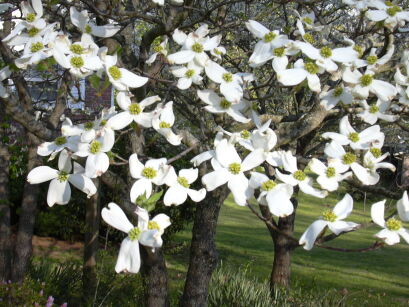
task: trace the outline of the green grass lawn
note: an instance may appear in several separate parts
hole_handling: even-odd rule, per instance
[[[350,305],[383,306],[404,305],[409,303],[409,246],[405,243],[364,253],[350,253],[332,251],[315,247],[310,251],[299,248],[294,252],[292,260],[292,283],[301,287],[321,290],[325,289],[334,288],[348,293],[347,298]],[[272,267],[273,257],[273,245],[265,225],[254,216],[247,208],[239,207],[229,198],[222,208],[217,230],[217,246],[222,264],[234,267],[248,267],[253,275],[257,277],[262,281],[268,279]],[[341,194],[323,199],[319,199],[302,195],[297,214],[295,235],[298,239],[303,231],[326,209],[335,205],[338,199],[343,198]],[[363,248],[368,247],[375,242],[373,235],[378,231],[378,227],[375,226],[344,235],[327,245],[346,248]],[[173,287],[179,287],[186,269],[188,249],[181,254],[168,256],[167,260],[171,273]],[[365,208],[362,202],[355,203],[353,213],[348,220],[360,223],[370,221],[370,205],[375,201],[367,201]],[[190,228],[177,235],[176,242],[187,242],[191,238]]]

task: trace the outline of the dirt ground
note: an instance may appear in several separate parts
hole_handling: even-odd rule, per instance
[[[74,259],[81,259],[83,251],[83,243],[79,242],[71,242],[58,240],[54,238],[50,237],[45,237],[33,236],[32,242],[33,246],[33,252],[34,256],[51,258],[58,259],[65,259],[69,258]]]

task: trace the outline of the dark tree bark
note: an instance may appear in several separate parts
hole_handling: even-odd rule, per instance
[[[33,234],[39,189],[39,185],[32,185],[27,182],[24,187],[24,191],[21,206],[21,212],[19,218],[19,226],[15,244],[11,280],[14,282],[21,282],[24,278],[25,273],[27,269],[32,252],[32,238]],[[27,133],[28,139],[28,164],[27,171],[29,171],[40,164],[41,162],[37,154],[38,139],[32,133]]]
[[[9,182],[9,171],[10,155],[7,146],[3,142],[3,140],[0,140],[0,211],[0,281],[6,281],[10,279],[10,274],[12,254],[11,236],[9,192],[8,188]],[[3,132],[1,136],[3,138]]]
[[[141,273],[143,277],[145,289],[145,306],[150,307],[166,307],[170,306],[169,302],[168,293],[168,285],[167,272],[165,262],[163,255],[162,249],[156,249],[154,253],[150,247],[141,247],[141,258],[142,260]]]
[[[98,243],[100,219],[100,210],[99,205],[100,201],[99,185],[99,179],[93,179],[94,183],[97,188],[97,193],[88,200],[86,206],[85,228],[84,245],[83,272],[83,300],[85,305],[93,302],[97,286],[96,260],[98,249]]]
[[[228,195],[229,191],[226,185],[207,194],[206,198],[201,202],[197,204],[194,223],[192,231],[192,238],[190,252],[190,259],[188,271],[185,284],[183,296],[181,300],[181,306],[185,307],[190,306],[206,306],[207,304],[209,283],[213,272],[217,264],[218,256],[215,243],[215,238],[217,222],[221,206]]]

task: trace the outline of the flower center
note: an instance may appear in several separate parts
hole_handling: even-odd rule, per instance
[[[137,103],[131,103],[128,108],[130,114],[135,115],[141,114],[142,110],[139,104]]]
[[[28,15],[27,13],[26,20],[27,21],[31,23],[35,21],[36,15],[33,13],[29,13]]]
[[[328,58],[332,56],[332,52],[331,48],[327,47],[324,47],[320,49],[320,53],[322,57],[327,58]]]
[[[142,176],[146,177],[144,178],[152,179],[156,177],[157,176],[157,172],[154,168],[150,167],[145,167],[142,171]]]
[[[222,109],[226,109],[230,108],[230,107],[232,103],[228,101],[228,100],[224,98],[224,100],[223,98],[220,102],[220,106]]]
[[[303,39],[307,42],[313,45],[315,43],[315,39],[314,38],[310,33],[306,33],[305,35],[304,33]]]
[[[396,15],[397,13],[402,11],[402,9],[400,7],[396,6],[391,6],[393,7],[389,7],[386,11],[388,15],[392,17]]]
[[[122,74],[120,70],[117,66],[113,65],[115,66],[111,66],[108,70],[111,76],[114,80],[116,80],[120,79]]]
[[[317,66],[316,64],[312,62],[309,62],[304,64],[304,67],[307,72],[311,74],[317,74],[319,70],[318,64]]]
[[[305,23],[311,25],[313,24],[313,20],[309,17],[305,17],[301,20]]]
[[[204,49],[203,48],[202,44],[198,43],[194,43],[196,44],[193,44],[191,48],[193,52],[194,51],[196,53],[202,53]]]
[[[222,79],[226,82],[228,83],[233,81],[233,75],[230,73],[225,73],[222,75]]]
[[[285,48],[283,47],[278,47],[280,48],[275,48],[273,52],[275,56],[280,57],[284,56],[285,52]]]
[[[72,57],[70,60],[71,65],[76,68],[79,68],[83,67],[84,63],[84,62],[83,58],[79,56],[74,56],[76,57]]]
[[[54,141],[55,144],[60,146],[65,144],[67,143],[67,139],[63,136],[59,137],[57,137]]]
[[[222,51],[218,50],[220,49],[214,48],[213,51],[216,55],[220,55],[219,56],[223,54]]]
[[[156,47],[155,45],[153,49],[155,53],[156,51],[157,53],[161,52],[164,48],[163,49],[162,45],[156,45]]]
[[[368,86],[372,83],[373,79],[373,77],[374,76],[367,74],[364,75],[360,77],[360,82],[361,86],[365,86],[364,87]]]
[[[358,53],[359,57],[362,57],[363,53],[363,47],[359,45],[354,45],[353,50],[354,50]]]
[[[183,177],[184,176],[180,176],[177,178],[177,182],[182,186],[186,188],[189,188],[190,187],[190,183],[189,185],[187,178]]]
[[[240,173],[241,169],[241,167],[240,163],[234,162],[235,163],[231,163],[228,167],[228,168],[231,173],[236,175]]]
[[[376,55],[371,55],[367,57],[366,60],[368,64],[373,65],[377,62],[378,58]]]
[[[29,32],[27,32],[30,37],[33,37],[37,35],[40,31],[40,30],[34,27],[31,28],[27,31]]]
[[[248,139],[250,136],[250,132],[247,130],[242,130],[240,134],[243,139]]]
[[[343,92],[343,88],[341,87],[336,87],[333,92],[333,96],[336,97],[337,97],[341,96]]]
[[[326,176],[329,178],[331,178],[335,177],[336,173],[336,171],[334,167],[328,167],[326,171]]]
[[[379,107],[375,105],[371,105],[369,111],[371,114],[375,114],[375,113],[379,112]]]
[[[58,175],[58,178],[57,178],[60,182],[64,182],[67,181],[69,176],[67,172],[63,171],[60,171]]]
[[[268,43],[274,40],[277,36],[278,35],[273,32],[270,32],[264,35],[264,42]]]
[[[348,135],[349,140],[355,143],[359,141],[360,139],[359,134],[357,132],[353,132]]]
[[[151,230],[160,230],[159,224],[155,221],[149,221],[148,224],[148,229]]]
[[[277,186],[277,183],[272,180],[268,180],[268,181],[263,182],[261,186],[261,190],[265,191],[269,191],[273,189]]]
[[[70,51],[76,54],[80,55],[84,53],[84,49],[81,45],[77,44],[72,44],[70,47]]]
[[[31,44],[30,51],[33,53],[37,52],[43,49],[44,47],[43,43],[39,42]]]
[[[389,230],[394,231],[398,231],[402,226],[402,222],[394,218],[390,218],[386,223],[386,226]]]
[[[159,127],[162,128],[170,128],[171,127],[170,123],[168,123],[164,121],[162,121],[161,123],[160,121]]]
[[[195,72],[193,69],[190,69],[185,72],[185,77],[190,78],[192,78],[194,76]]]
[[[304,181],[306,178],[306,174],[301,170],[297,170],[297,171],[293,173],[293,177],[297,180],[300,181]]]
[[[93,154],[98,154],[96,153],[100,152],[102,146],[101,142],[94,140],[90,145],[89,151]]]
[[[85,31],[85,33],[90,34],[92,33],[92,27],[91,26],[87,24],[84,29]]]
[[[89,131],[90,130],[94,127],[94,123],[92,122],[87,122],[84,126],[85,130]]]
[[[335,222],[337,218],[337,217],[331,210],[327,210],[322,213],[323,217],[324,220],[330,222]]]
[[[346,153],[342,158],[343,163],[347,165],[349,165],[355,162],[356,162],[357,158],[355,154],[351,153]]]
[[[370,151],[375,158],[379,158],[382,154],[382,152],[380,148],[377,148],[373,147],[369,149],[371,150]]]
[[[132,229],[131,229],[128,234],[129,237],[131,241],[134,241],[139,239],[140,235],[142,232],[140,228],[136,227]]]
[[[103,119],[105,120],[101,120],[100,125],[101,126],[105,126],[107,122],[107,120]]]

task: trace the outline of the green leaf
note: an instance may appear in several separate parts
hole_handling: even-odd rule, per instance
[[[100,85],[101,78],[99,78],[96,74],[92,74],[94,75],[91,75],[88,79],[91,85],[94,89],[98,89],[99,87],[99,83]]]

